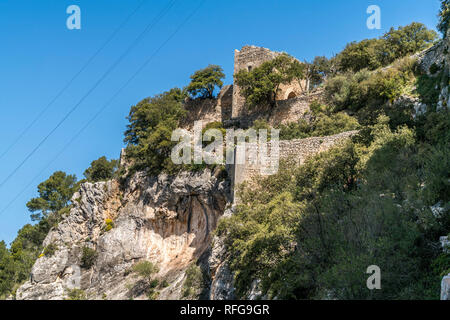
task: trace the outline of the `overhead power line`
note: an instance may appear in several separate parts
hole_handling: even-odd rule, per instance
[[[55,96],[39,113],[19,135],[16,139],[14,139],[10,145],[6,148],[4,152],[0,154],[0,160],[6,155],[8,154],[10,150],[14,148],[18,143],[25,135],[39,120],[49,109],[66,91],[79,76],[92,62],[100,53],[115,37],[123,28],[129,21],[139,10],[146,1],[147,0],[142,0],[138,5],[130,14],[121,24],[99,48],[86,62],[82,67],[67,83]]]
[[[37,145],[33,150],[26,155],[26,156],[19,164],[0,184],[1,189],[14,175],[31,157],[48,139],[77,109],[84,101],[103,81],[115,68],[129,53],[142,39],[149,30],[153,29],[154,26],[164,17],[177,1],[178,0],[172,0],[159,14],[153,21],[149,23],[146,27],[125,51],[107,70],[87,92],[64,116],[57,124]]]
[[[97,112],[70,140],[60,151],[53,159],[48,162],[46,166],[42,169],[40,171],[16,196],[16,197],[11,200],[5,208],[0,211],[0,215],[7,211],[11,205],[39,178],[43,172],[49,168],[69,147],[84,131],[86,129],[106,110],[115,99],[136,77],[154,58],[161,50],[183,27],[195,14],[200,8],[206,0],[202,0],[199,4],[187,17],[167,39],[156,49],[153,53],[136,71]]]

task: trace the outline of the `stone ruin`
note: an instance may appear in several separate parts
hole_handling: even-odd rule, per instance
[[[307,94],[302,90],[305,86],[296,80],[289,84],[281,86],[276,96],[277,108],[270,110],[264,110],[264,107],[251,112],[246,108],[245,99],[240,93],[240,88],[236,84],[224,86],[215,99],[187,99],[185,104],[188,114],[182,125],[183,129],[192,130],[195,122],[201,120],[204,126],[212,122],[222,122],[225,128],[241,128],[245,129],[251,127],[254,121],[258,119],[264,119],[273,126],[295,122],[305,118],[309,111],[311,102],[315,100],[320,100],[322,95],[320,91]],[[337,135],[326,137],[316,137],[279,142],[279,156],[280,160],[292,159],[300,166],[308,157],[330,148],[339,142],[352,136],[355,132],[345,132]],[[249,154],[257,153],[258,145],[247,144],[245,150],[235,150],[235,158],[242,157],[246,160],[244,164],[227,165],[227,170],[231,179],[233,197],[235,193],[235,187],[244,182],[252,180],[256,175],[267,175],[271,174],[270,170],[265,170],[260,163],[249,161]],[[283,53],[275,52],[265,48],[253,46],[245,46],[240,50],[235,50],[234,65],[234,74],[244,69],[249,71],[259,66],[265,62],[275,58]],[[270,155],[270,142],[267,146]]]

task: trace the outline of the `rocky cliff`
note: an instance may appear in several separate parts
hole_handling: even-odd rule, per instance
[[[419,62],[420,68],[424,71],[431,77],[436,77],[440,76],[440,83],[436,84],[439,91],[439,96],[437,106],[437,110],[445,109],[450,107],[450,93],[449,95],[450,79],[450,30],[449,30],[445,39],[439,42],[429,49],[424,52],[422,57],[419,58]],[[443,277],[441,284],[441,300],[450,300],[450,274]],[[448,237],[443,235],[440,239],[443,251],[448,250]],[[432,209],[433,213],[436,214],[436,210],[440,210],[442,203],[437,203]],[[434,71],[433,73],[433,69],[440,70],[440,72]]]
[[[65,299],[70,291],[76,288],[81,289],[88,299],[147,299],[147,288],[132,270],[133,265],[141,261],[150,261],[158,267],[160,271],[153,277],[166,285],[159,289],[159,299],[181,299],[186,268],[197,262],[209,276],[208,259],[212,233],[220,216],[224,213],[230,192],[228,181],[219,178],[221,173],[219,169],[213,172],[207,169],[200,173],[182,173],[174,178],[163,174],[156,177],[147,177],[142,173],[138,173],[121,185],[116,181],[83,184],[73,198],[74,205],[69,214],[57,227],[50,231],[44,242],[44,246],[54,250],[45,250],[32,269],[29,281],[19,288],[16,294],[16,299]],[[94,253],[92,265],[86,266],[83,250]],[[205,288],[201,288],[208,296],[209,290],[207,280]]]

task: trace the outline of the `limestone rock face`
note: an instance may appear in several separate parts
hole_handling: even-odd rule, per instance
[[[214,237],[213,244],[210,257],[208,261],[211,274],[211,280],[210,294],[209,298],[212,300],[231,300],[236,299],[234,287],[234,276],[229,267],[226,257],[226,249],[221,238],[217,237]]]
[[[450,102],[448,79],[448,77],[450,74],[450,29],[447,34],[446,38],[439,42],[435,45],[424,52],[419,58],[419,67],[431,77],[435,77],[439,75],[439,71],[432,74],[432,67],[435,66],[444,73],[441,79],[439,100],[437,106],[437,110],[449,108]]]
[[[181,291],[185,276],[185,270],[209,249],[211,241],[211,233],[216,227],[219,218],[223,213],[230,193],[228,181],[218,179],[209,169],[199,173],[182,173],[175,177],[162,174],[157,177],[148,177],[142,173],[137,173],[120,187],[117,181],[94,183],[84,183],[73,199],[74,205],[69,214],[58,226],[50,231],[43,244],[57,248],[52,256],[41,256],[33,266],[29,280],[17,290],[16,299],[65,299],[71,289],[78,288],[84,291],[88,299],[146,299],[145,285],[140,291],[140,280],[130,269],[136,263],[143,260],[150,261],[159,267],[159,272],[154,277],[169,284],[160,290],[159,299],[182,299]],[[95,258],[92,266],[83,265],[83,251],[85,247],[95,250]],[[112,220],[114,227],[108,229]]]

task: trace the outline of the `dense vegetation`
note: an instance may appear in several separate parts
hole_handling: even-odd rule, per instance
[[[438,26],[439,32],[440,30],[445,38],[449,27],[450,19],[450,1],[448,0],[442,0],[441,7],[441,9],[439,13],[439,17],[440,21]]]
[[[406,56],[423,49],[436,37],[421,25],[414,24],[391,31],[381,38],[351,44],[335,58],[339,67],[337,72],[328,76],[324,83],[325,104],[314,102],[311,107],[312,120],[281,126],[281,137],[286,139],[325,135],[356,128],[360,129],[359,134],[346,143],[309,159],[303,166],[294,168],[290,162],[283,163],[277,175],[257,179],[256,183],[242,186],[240,193],[241,201],[234,215],[221,221],[217,233],[225,239],[231,267],[234,272],[238,295],[245,297],[254,281],[259,279],[263,295],[281,299],[439,299],[440,278],[450,272],[450,254],[442,252],[436,240],[450,232],[450,115],[447,109],[436,111],[436,105],[441,83],[447,83],[437,69],[433,77],[421,73],[413,59]],[[382,290],[368,290],[366,268],[374,264],[381,268]],[[418,97],[428,105],[427,113],[413,118],[412,106],[398,101],[401,96]],[[441,207],[441,213],[433,212],[432,205]],[[383,44],[397,54],[392,57],[390,50],[380,48]],[[255,127],[265,127],[265,123],[257,122]],[[383,55],[387,60],[376,58]]]
[[[248,71],[243,69],[238,72],[235,76],[235,83],[240,86],[241,92],[249,107],[254,108],[259,106],[268,105],[275,106],[276,96],[281,84],[287,84],[297,79],[301,79],[304,74],[304,66],[295,59],[286,54],[283,54],[273,59],[265,62],[260,66]]]
[[[351,43],[334,58],[317,57],[310,63],[302,63],[284,54],[251,70],[239,72],[235,77],[249,106],[270,105],[276,107],[275,98],[280,85],[296,80],[305,82],[307,91],[323,85],[325,100],[311,104],[310,120],[279,126],[281,139],[289,139],[328,135],[360,128],[360,132],[351,141],[311,158],[301,167],[294,168],[289,162],[283,163],[277,175],[259,179],[256,185],[244,185],[240,193],[241,203],[232,217],[222,220],[217,231],[227,244],[231,268],[235,271],[237,294],[245,296],[254,280],[260,280],[262,292],[272,298],[407,299],[438,299],[440,278],[450,272],[450,254],[443,254],[436,242],[439,237],[450,233],[450,118],[448,110],[435,110],[441,84],[448,85],[448,76],[436,65],[432,66],[431,75],[420,73],[414,59],[409,56],[431,45],[436,39],[436,34],[418,23],[392,30],[380,37]],[[84,172],[86,180],[78,181],[74,175],[56,172],[38,186],[38,196],[27,203],[34,225],[26,224],[8,248],[5,242],[0,242],[0,298],[8,297],[28,278],[32,265],[40,255],[52,256],[57,248],[53,243],[44,248],[42,243],[49,230],[57,225],[71,209],[70,199],[83,181],[97,182],[119,177],[118,161],[100,157]],[[222,86],[223,73],[220,67],[211,65],[192,74],[190,84],[184,89],[177,88],[143,100],[131,108],[128,127],[125,133],[126,153],[133,170],[145,170],[151,175],[164,171],[172,173],[187,167],[175,166],[170,160],[170,152],[175,143],[171,141],[171,135],[186,114],[183,103],[187,97],[213,98],[215,89]],[[141,262],[131,270],[141,277],[150,299],[158,297],[157,286],[163,286],[154,276],[158,269],[149,262]],[[183,287],[184,296],[190,296],[200,290],[201,272],[197,266],[190,266]],[[365,286],[367,265],[380,265],[382,273],[382,290],[369,291]],[[414,119],[411,105],[396,103],[401,96],[419,97],[428,107],[428,112]],[[445,35],[449,24],[449,1],[443,0],[438,29]],[[97,252],[85,246],[82,253],[83,268],[92,268]],[[82,290],[76,289],[69,293],[69,299],[77,300],[87,298]],[[254,128],[268,128],[266,121],[256,121]],[[223,129],[221,123],[211,123],[207,128]],[[113,221],[105,221],[105,231],[114,227]],[[436,205],[443,209],[438,214],[430,208]]]
[[[104,155],[98,159],[93,161],[88,169],[85,170],[84,175],[89,182],[93,182],[106,181],[114,178],[118,169],[119,164],[119,160],[108,160]]]
[[[366,127],[353,141],[312,158],[304,166],[294,169],[287,162],[276,175],[260,179],[257,183],[243,189],[241,193],[242,202],[234,215],[220,224],[218,234],[224,236],[230,255],[231,267],[236,273],[237,292],[244,297],[253,280],[259,279],[264,293],[270,297],[303,299],[329,297],[343,299],[435,299],[439,297],[440,277],[450,272],[450,254],[443,254],[435,244],[440,235],[447,235],[450,230],[449,200],[450,188],[448,181],[450,175],[449,134],[450,124],[448,111],[428,114],[418,128],[409,128],[403,125],[391,131],[387,116],[380,116],[375,125]],[[382,273],[382,290],[369,291],[366,287],[366,267],[374,264],[380,266]],[[433,215],[430,207],[440,201],[445,210],[439,215]]]
[[[335,57],[339,70],[343,72],[349,71],[356,72],[363,69],[374,70],[383,66],[386,66],[398,59],[418,52],[430,46],[437,38],[437,34],[432,30],[427,29],[422,23],[412,23],[410,25],[396,29],[392,28],[380,38],[376,39],[369,39],[358,42],[353,42],[347,45],[345,49]]]
[[[17,236],[8,249],[6,242],[0,241],[0,298],[5,298],[10,294],[14,294],[19,285],[28,279],[32,266],[39,256],[52,256],[57,249],[53,243],[44,248],[42,244],[50,229],[56,226],[69,212],[72,205],[70,201],[73,195],[79,188],[81,183],[88,181],[94,182],[111,179],[115,175],[117,168],[117,160],[108,161],[105,156],[91,162],[91,166],[85,172],[86,180],[77,181],[76,175],[69,175],[61,171],[54,172],[49,178],[37,186],[38,197],[32,198],[26,205],[31,214],[31,219],[35,224],[27,224],[19,231]],[[83,248],[82,263],[85,268],[92,266],[96,253],[91,248]]]
[[[64,172],[58,171],[53,174],[45,181],[38,185],[38,192],[39,196],[30,200],[27,204],[27,206],[31,213],[32,220],[38,222],[33,225],[29,224],[25,225],[18,233],[16,238],[8,249],[4,241],[0,242],[0,298],[14,293],[18,286],[24,281],[29,278],[29,274],[32,266],[41,253],[49,257],[57,249],[51,245],[43,249],[42,243],[50,229],[58,224],[70,210],[70,200],[73,194],[78,189],[80,184],[74,175],[68,175]]]

